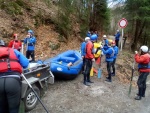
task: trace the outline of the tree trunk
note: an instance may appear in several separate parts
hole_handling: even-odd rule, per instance
[[[136,20],[135,31],[133,38],[133,41],[131,45],[131,50],[134,51],[136,50],[137,46],[138,38],[137,40],[138,36],[139,27],[140,25],[138,24],[140,24],[138,20]]]

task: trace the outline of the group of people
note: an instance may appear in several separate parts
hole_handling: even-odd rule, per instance
[[[19,108],[21,97],[21,76],[23,69],[23,68],[27,68],[29,64],[29,59],[31,55],[32,61],[34,61],[35,60],[34,55],[34,51],[35,47],[36,39],[32,30],[28,30],[28,33],[26,38],[21,42],[21,41],[18,40],[18,36],[19,35],[15,34],[13,36],[14,39],[9,42],[8,46],[6,46],[4,41],[2,40],[0,40],[0,113],[17,113],[19,112]],[[25,44],[26,44],[26,57],[20,52],[22,48],[22,42]]]
[[[18,40],[18,35],[16,34],[13,35],[13,40],[6,46],[3,40],[0,40],[0,98],[0,113],[18,113],[20,103],[21,93],[21,76],[23,69],[21,68],[27,68],[29,61],[30,55],[32,59],[32,61],[35,61],[34,54],[36,39],[32,30],[28,30],[28,33],[26,38],[21,42],[21,41]],[[95,62],[95,58],[94,55],[97,50],[93,49],[93,44],[97,42],[98,40],[99,35],[98,35],[97,31],[93,32],[88,32],[84,42],[82,43],[81,48],[81,53],[83,60],[83,67],[82,69],[84,77],[83,82],[84,85],[89,86],[91,82],[92,83],[93,83],[90,78],[90,71],[92,67],[93,62]],[[146,81],[148,74],[149,76],[150,68],[150,56],[148,53],[148,47],[143,45],[140,49],[141,51],[139,55],[137,51],[135,51],[135,61],[140,64],[138,66],[140,74],[137,84],[138,84],[138,88],[139,92],[137,94],[136,100],[140,100],[143,97],[145,97],[146,85]],[[108,82],[112,82],[112,76],[115,76],[116,74],[115,68],[115,64],[117,57],[119,51],[117,46],[119,38],[117,38],[113,41],[112,42],[108,41],[107,36],[103,34],[103,42],[98,49],[100,49],[105,56],[105,59],[107,64],[107,68],[108,76],[106,77],[106,81]],[[22,42],[26,44],[26,57],[20,52],[22,48]],[[117,37],[121,36],[118,34],[116,34],[116,37]]]
[[[92,67],[93,62],[95,62],[94,53],[95,55],[94,44],[95,43],[96,43],[98,39],[98,35],[92,34],[89,31],[86,38],[84,42],[81,45],[81,54],[83,59],[83,63],[82,72],[84,76],[83,83],[84,85],[89,86],[90,86],[90,83],[93,83],[90,78],[90,71]],[[142,97],[145,97],[146,85],[147,76],[149,75],[150,71],[150,56],[148,52],[149,51],[148,47],[144,45],[145,46],[141,46],[140,50],[140,54],[139,55],[137,51],[135,51],[135,56],[134,60],[138,63],[138,70],[140,75],[137,82],[138,88],[138,92],[136,98],[135,96],[135,100],[141,100]],[[119,30],[117,30],[117,34],[115,36],[115,41],[110,42],[105,34],[104,36],[103,34],[103,41],[102,45],[99,46],[101,47],[96,49],[100,49],[105,56],[105,60],[107,64],[107,68],[108,76],[106,77],[106,81],[108,82],[112,82],[112,76],[114,76],[116,75],[115,64],[119,50],[118,47],[119,39],[120,35]],[[101,56],[102,55],[98,56],[101,57]]]
[[[89,36],[85,38],[85,40],[81,45],[81,55],[83,59],[83,63],[82,72],[84,76],[83,84],[87,86],[91,85],[88,83],[93,83],[90,79],[90,71],[92,67],[93,62],[95,62],[95,59],[98,59],[94,57],[95,51],[96,53],[99,48],[105,56],[105,59],[107,64],[107,68],[108,76],[106,77],[106,81],[109,82],[111,82],[112,81],[111,76],[115,76],[116,72],[115,74],[115,64],[118,53],[118,51],[119,51],[117,46],[116,45],[115,41],[109,42],[109,41],[106,35],[103,35],[103,42],[101,46],[100,44],[100,47],[95,50],[94,47],[94,43],[97,43],[98,37],[98,35],[97,34],[93,34],[89,35],[86,35]],[[101,56],[102,55],[98,56],[101,57]],[[87,33],[89,34],[89,32]]]
[[[20,41],[18,38],[18,34],[13,34],[13,40],[10,41],[8,45],[9,48],[12,48],[18,50],[20,53],[22,48],[23,49],[22,45],[22,41],[25,45],[26,43],[26,56],[29,60],[31,56],[32,61],[35,61],[35,56],[34,52],[35,48],[36,38],[35,38],[33,30],[28,30],[28,33],[25,39]]]

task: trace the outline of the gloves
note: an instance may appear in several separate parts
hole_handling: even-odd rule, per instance
[[[100,45],[101,50],[103,47],[103,45]]]
[[[138,54],[138,51],[135,51],[135,54]]]
[[[92,62],[95,62],[95,59],[93,57]]]

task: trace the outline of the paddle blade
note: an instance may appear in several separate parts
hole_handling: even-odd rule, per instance
[[[101,78],[101,69],[99,67],[98,72],[98,78]]]
[[[97,60],[96,59],[96,64],[100,64],[101,61],[99,56]]]
[[[94,75],[93,70],[93,66],[90,71],[90,76],[93,76]]]
[[[98,74],[98,71],[94,68],[93,67],[93,72],[97,74]]]
[[[132,88],[132,83],[130,83],[129,89],[128,96],[130,96]]]

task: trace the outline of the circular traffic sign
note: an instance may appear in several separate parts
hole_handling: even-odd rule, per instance
[[[126,27],[128,23],[126,19],[124,18],[123,18],[119,21],[119,25],[121,28],[125,28]]]

